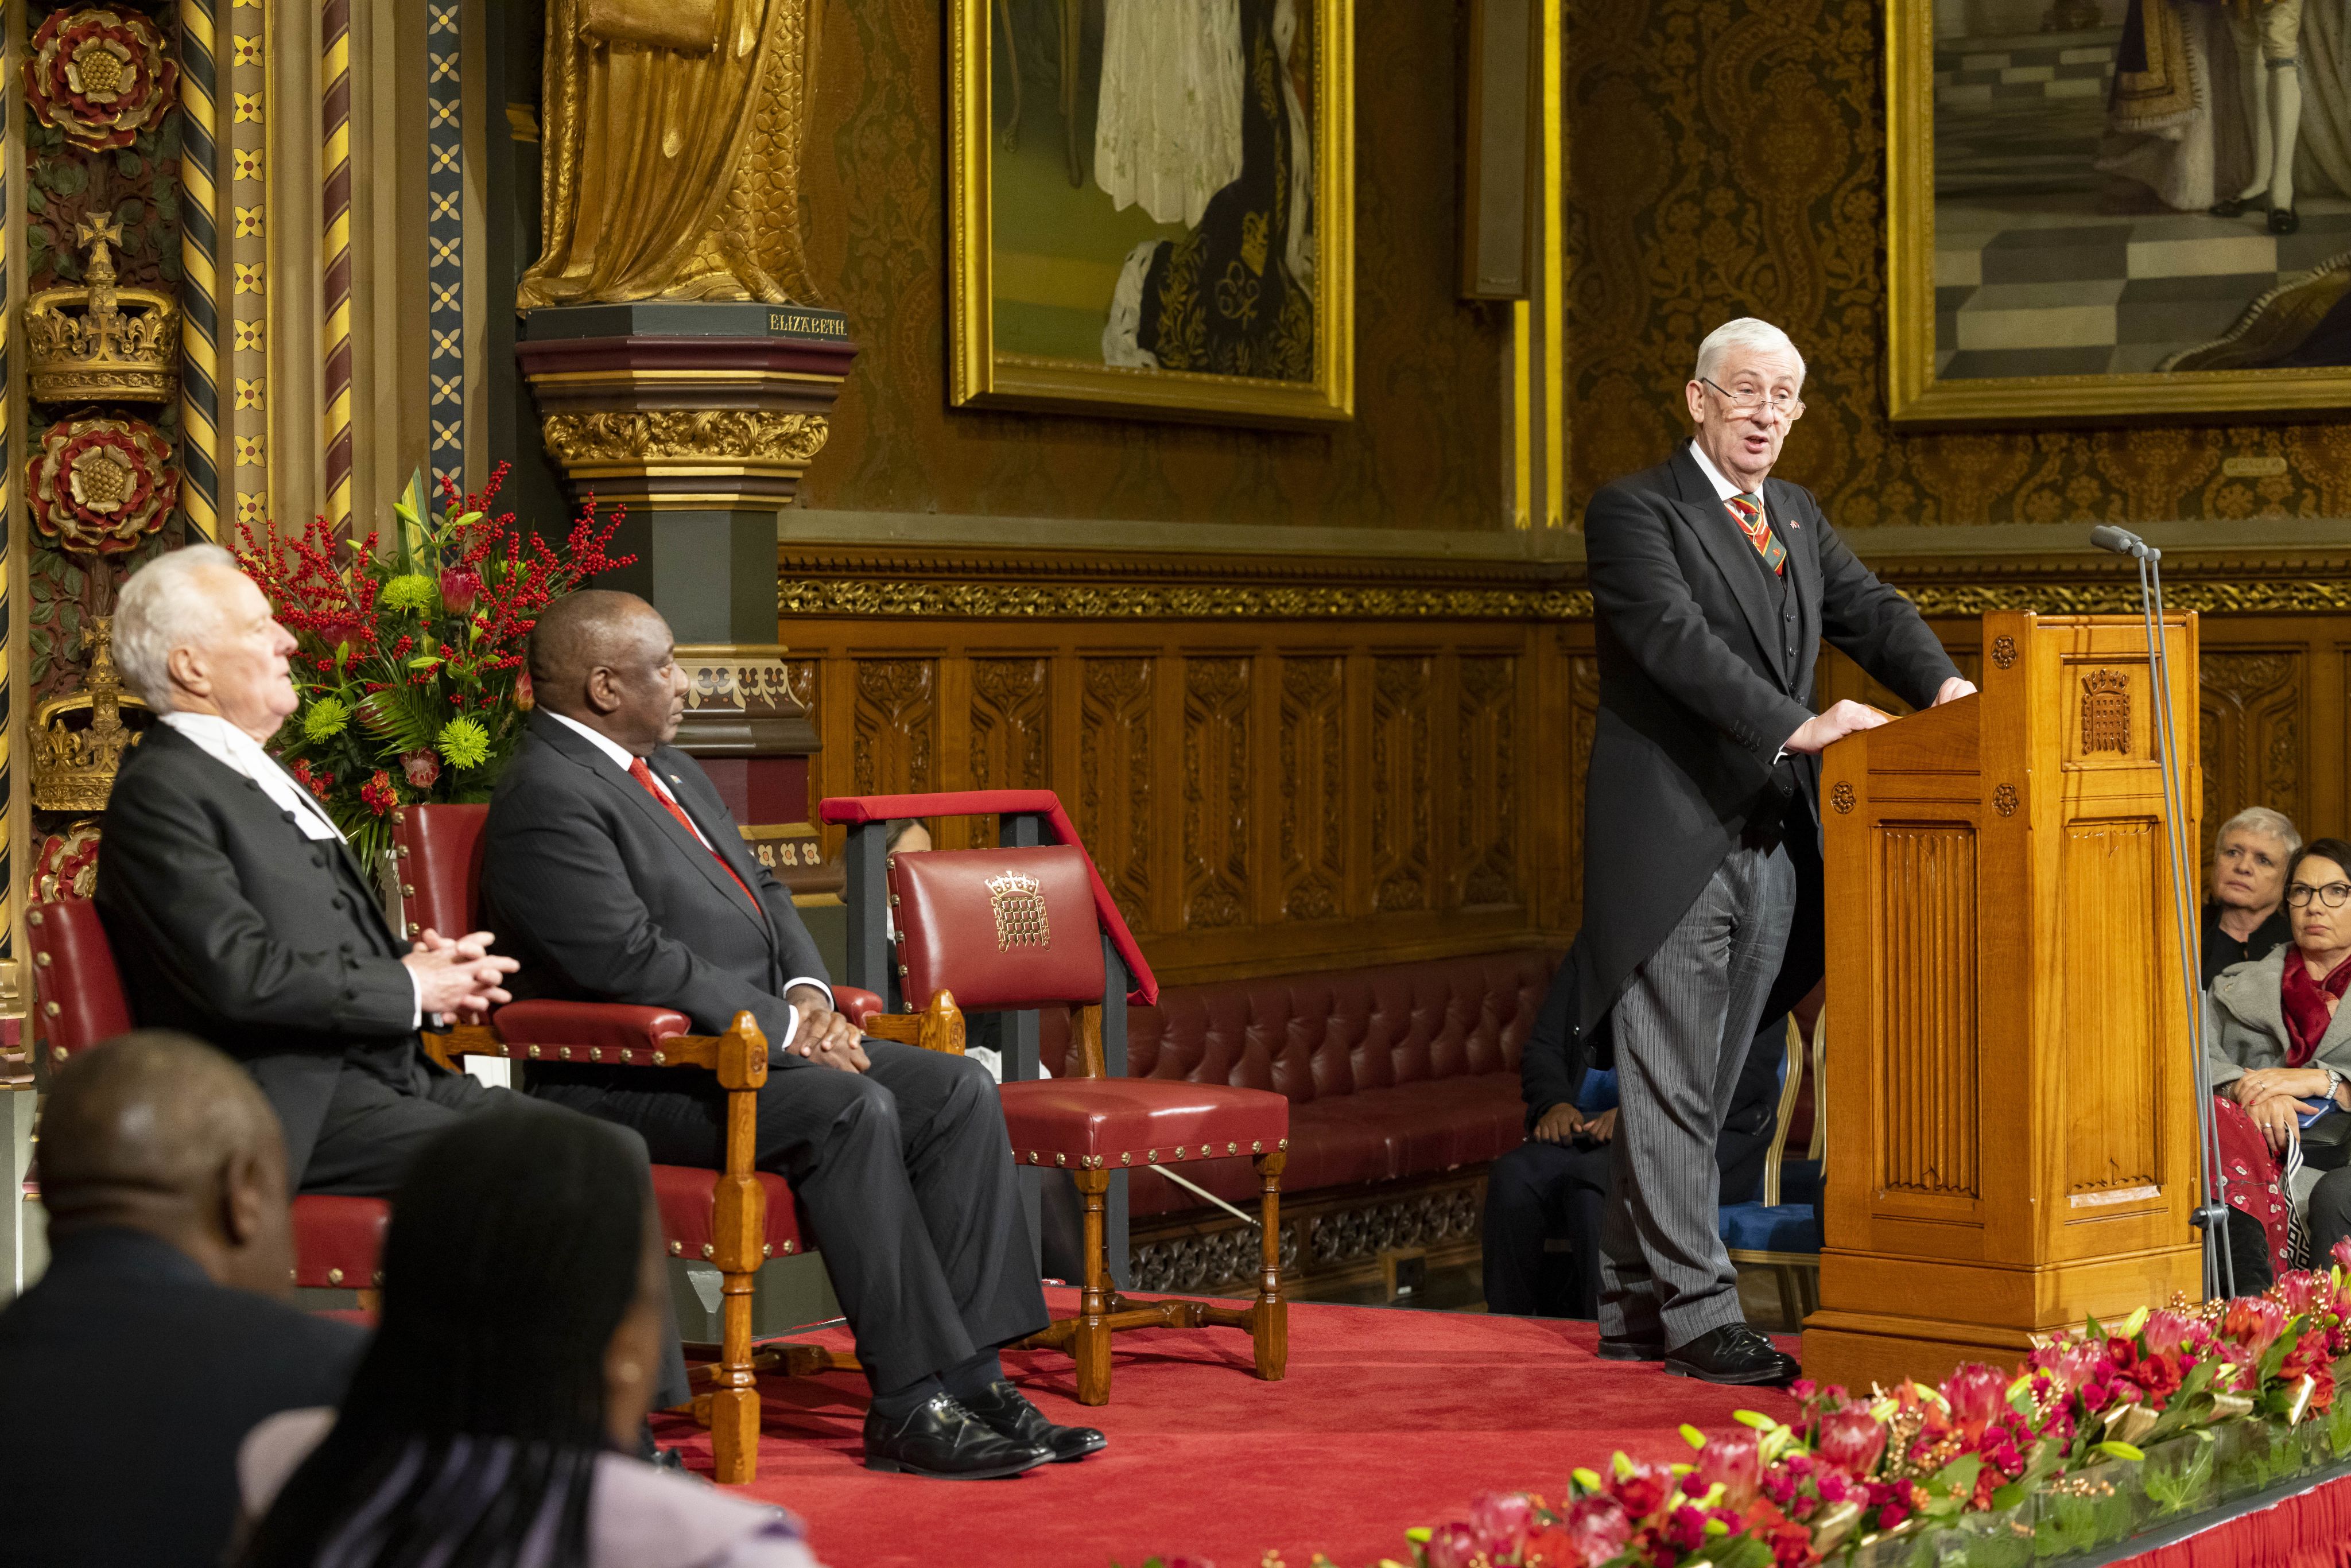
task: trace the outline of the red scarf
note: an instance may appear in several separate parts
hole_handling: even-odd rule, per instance
[[[2323,981],[2314,980],[2297,948],[2288,947],[2284,967],[2282,1001],[2289,1039],[2286,1065],[2295,1068],[2305,1066],[2314,1054],[2332,1019],[2325,997],[2342,998],[2351,987],[2351,956],[2336,966]]]

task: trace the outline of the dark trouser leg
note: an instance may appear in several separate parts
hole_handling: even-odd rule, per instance
[[[416,1092],[407,1092],[356,1068],[343,1069],[304,1176],[303,1192],[388,1197],[393,1196],[421,1150],[440,1133],[461,1119],[497,1107],[529,1108],[545,1114],[571,1113],[488,1085],[466,1074],[434,1071],[422,1075]],[[657,1408],[681,1404],[692,1396],[674,1312],[665,1303],[664,1362],[653,1395]],[[645,1140],[624,1128],[614,1128],[644,1174],[648,1203],[653,1199]]]
[[[1684,1345],[1713,1329],[1741,1322],[1735,1273],[1717,1230],[1717,1145],[1770,986],[1780,968],[1793,909],[1796,878],[1784,850],[1734,849],[1659,947],[1635,973],[1614,1008],[1620,1098],[1611,1199],[1603,1232],[1602,1331],[1605,1335]]]
[[[2351,1234],[2351,1167],[2329,1171],[2321,1176],[2308,1200],[2306,1218],[2310,1246],[2309,1267],[2323,1269],[2329,1267],[2331,1249],[2340,1240]],[[2243,1248],[2240,1247],[2234,1251],[2240,1293],[2249,1293]]]
[[[993,1084],[975,1061],[869,1040],[872,1072],[850,1074],[789,1056],[773,1069],[758,1097],[758,1167],[786,1177],[799,1198],[873,1386],[883,1393],[901,1389],[972,1357],[977,1351],[1041,1328],[1047,1322]],[[724,1156],[725,1093],[705,1077],[616,1074],[605,1081],[533,1084],[533,1094],[639,1130],[659,1163],[716,1167]]]
[[[1496,1160],[1489,1168],[1483,1223],[1483,1270],[1485,1299],[1489,1312],[1519,1315],[1592,1316],[1592,1292],[1570,1287],[1563,1302],[1546,1286],[1545,1241],[1562,1235],[1574,1249],[1573,1268],[1577,1276],[1596,1279],[1599,1201],[1607,1182],[1607,1157],[1604,1148],[1530,1141]]]

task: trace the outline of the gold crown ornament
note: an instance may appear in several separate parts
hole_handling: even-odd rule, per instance
[[[125,692],[110,652],[110,617],[94,617],[86,639],[91,660],[80,690],[41,704],[35,716],[32,737],[32,801],[42,810],[89,812],[103,810],[123,756],[142,733],[124,724],[123,708],[149,711],[141,700]]]
[[[32,296],[25,310],[31,397],[41,402],[170,402],[177,394],[182,313],[172,297],[153,290],[119,287],[110,246],[121,242],[121,226],[102,215],[82,219],[76,236],[89,250],[85,286],[54,287]]]
[[[1050,924],[1039,878],[1009,870],[986,881],[1000,952],[1019,946],[1050,947]]]

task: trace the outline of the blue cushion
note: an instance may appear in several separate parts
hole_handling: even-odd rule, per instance
[[[1576,1103],[1576,1109],[1587,1115],[1593,1115],[1616,1107],[1619,1103],[1616,1073],[1614,1070],[1592,1069],[1585,1072]]]
[[[1822,1249],[1821,1228],[1809,1205],[1783,1203],[1771,1207],[1756,1202],[1726,1207],[1719,1210],[1719,1232],[1727,1248],[1739,1250],[1816,1253]]]

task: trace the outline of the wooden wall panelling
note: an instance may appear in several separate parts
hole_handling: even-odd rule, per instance
[[[1424,652],[1394,652],[1376,654],[1371,662],[1370,823],[1371,911],[1383,914],[1430,908],[1434,895],[1432,785],[1433,743],[1430,697],[1435,677],[1433,656]]]
[[[957,710],[966,715],[967,732],[960,752],[964,759],[965,784],[975,789],[1048,788],[1050,771],[1053,664],[1049,651],[1020,650],[999,655],[952,661],[967,671],[967,699]],[[971,820],[946,841],[981,848],[996,843],[997,825],[993,818]]]
[[[1519,716],[1527,701],[1520,678],[1521,661],[1511,652],[1479,652],[1459,657],[1456,706],[1458,743],[1449,754],[1458,758],[1458,792],[1453,813],[1455,862],[1451,879],[1454,902],[1465,906],[1517,904],[1526,851],[1517,830],[1521,790]]]
[[[1165,797],[1155,789],[1154,731],[1168,732],[1154,711],[1159,661],[1144,652],[1099,652],[1081,656],[1077,722],[1079,754],[1075,799],[1064,798],[1114,901],[1130,925],[1147,931],[1168,927],[1155,891],[1165,883],[1154,862],[1153,846],[1165,828],[1159,817]]]
[[[1270,812],[1277,825],[1270,863],[1276,873],[1266,880],[1270,897],[1261,919],[1319,921],[1337,918],[1346,910],[1350,779],[1361,771],[1348,768],[1347,659],[1343,648],[1303,648],[1281,654],[1279,694],[1267,693],[1276,705],[1275,768],[1263,771],[1274,800]]]
[[[2249,805],[2270,806],[2302,824],[2311,821],[2304,716],[2307,694],[2307,653],[2302,646],[2204,648],[2199,658],[2200,759],[2203,772],[2202,818],[2209,831],[2199,850],[2209,873],[2212,834],[2229,816]]]
[[[944,787],[939,769],[940,748],[939,658],[893,656],[858,658],[852,666],[849,719],[852,792],[862,794],[935,791]]]
[[[1259,857],[1253,841],[1259,814],[1254,809],[1252,757],[1262,753],[1253,697],[1257,660],[1248,655],[1195,650],[1184,657],[1181,731],[1183,738],[1182,826],[1179,925],[1191,930],[1242,925],[1251,911],[1250,891]]]

